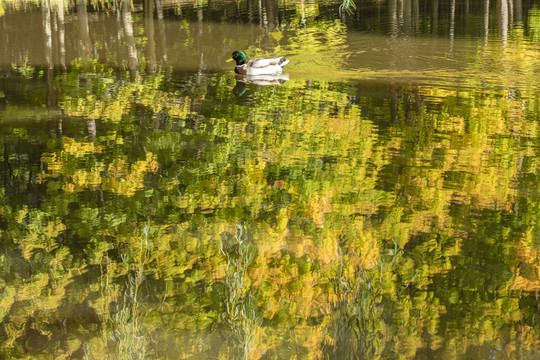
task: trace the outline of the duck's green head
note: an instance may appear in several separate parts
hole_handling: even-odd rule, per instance
[[[232,54],[232,59],[236,61],[236,65],[242,65],[246,63],[246,55],[241,51],[234,51]]]

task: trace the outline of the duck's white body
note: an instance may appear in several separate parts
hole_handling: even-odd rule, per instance
[[[258,58],[249,60],[246,64],[238,65],[235,68],[235,72],[242,75],[269,75],[282,73],[283,67],[289,63],[289,60],[279,57],[271,57],[267,58]]]

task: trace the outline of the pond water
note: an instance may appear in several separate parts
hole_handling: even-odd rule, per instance
[[[401,0],[359,1],[347,13],[336,0],[146,1],[0,1],[0,358],[20,359],[540,359],[540,0]],[[284,56],[291,60],[282,77],[266,80],[236,77],[228,59],[234,50],[244,50],[248,56]]]

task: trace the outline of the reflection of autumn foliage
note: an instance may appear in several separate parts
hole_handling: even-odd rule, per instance
[[[540,250],[534,245],[533,229],[530,229],[521,241],[516,243],[514,253],[515,251],[516,260],[520,263],[515,270],[515,276],[511,288],[516,290],[520,290],[531,293],[540,291]]]
[[[125,158],[112,164],[109,164],[107,174],[107,178],[103,180],[103,190],[107,190],[120,195],[133,195],[138,190],[143,189],[144,185],[144,178],[147,173],[152,173],[158,171],[158,164],[155,160],[155,158],[151,153],[147,153],[145,160],[136,161],[132,163],[128,163]]]
[[[397,111],[404,121],[385,125],[369,118],[372,113],[388,116],[389,108],[363,95],[352,102],[351,87],[320,81],[306,88],[303,81],[291,81],[276,89],[261,89],[250,106],[214,106],[210,97],[203,98],[204,114],[193,107],[194,101],[190,96],[175,97],[158,83],[125,96],[119,118],[100,113],[95,139],[74,133],[47,140],[47,148],[38,155],[40,169],[35,183],[45,187],[46,196],[39,208],[9,204],[6,192],[2,196],[3,242],[20,253],[3,258],[17,274],[16,278],[1,276],[7,287],[1,302],[6,354],[28,351],[23,339],[41,335],[46,351],[59,351],[52,339],[63,332],[54,328],[58,318],[67,316],[71,329],[62,339],[71,343],[64,354],[83,352],[109,356],[137,339],[150,339],[140,347],[164,357],[156,345],[163,342],[197,355],[214,353],[275,354],[292,344],[307,357],[320,358],[329,354],[405,352],[412,356],[425,346],[426,333],[438,351],[485,344],[502,335],[500,329],[520,321],[515,338],[526,350],[536,347],[538,330],[531,320],[536,305],[528,294],[538,288],[538,255],[534,245],[535,223],[532,217],[500,226],[504,219],[494,213],[518,216],[535,212],[516,205],[535,184],[536,152],[533,141],[519,141],[510,135],[520,131],[530,140],[535,130],[529,119],[535,110],[527,106],[510,114],[505,110],[530,101],[527,97],[511,99],[500,92],[452,91],[426,86],[413,89],[415,99],[406,87],[398,91]],[[238,250],[233,243],[224,258],[220,239],[235,237],[237,223],[245,221],[242,234],[257,255],[243,266],[242,296],[231,299],[230,264]],[[229,350],[219,347],[219,335],[211,329],[222,327],[233,336]],[[502,303],[491,294],[502,291],[513,295],[513,300]],[[204,349],[193,347],[203,337],[209,345]],[[240,320],[233,311],[249,313],[250,319]],[[499,234],[503,234],[500,251],[493,247]],[[229,86],[226,78],[219,79],[218,88]],[[223,303],[231,303],[225,322]],[[133,112],[142,102],[146,112]],[[83,306],[86,316],[75,315]],[[277,101],[267,101],[270,91]],[[447,333],[439,334],[444,321]],[[37,312],[48,315],[35,318]]]
[[[115,159],[113,163],[107,165],[92,158],[102,152],[102,147],[92,142],[88,143],[79,142],[65,136],[62,140],[64,145],[61,151],[57,153],[45,153],[42,157],[42,164],[48,169],[40,175],[40,181],[62,176],[69,180],[64,185],[63,190],[69,193],[82,191],[86,189],[95,190],[99,185],[103,190],[107,190],[120,195],[131,195],[144,187],[144,178],[147,173],[155,173],[158,169],[158,164],[151,153],[146,153],[146,159],[129,163],[126,157]],[[92,164],[89,169],[77,168],[79,162],[88,162]],[[85,154],[86,155],[94,155],[85,159]]]

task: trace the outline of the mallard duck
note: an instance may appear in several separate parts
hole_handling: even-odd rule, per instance
[[[232,54],[232,58],[226,61],[236,61],[235,72],[241,75],[268,75],[282,73],[282,68],[289,63],[289,60],[282,57],[257,58],[246,61],[246,55],[241,51],[234,51]]]

